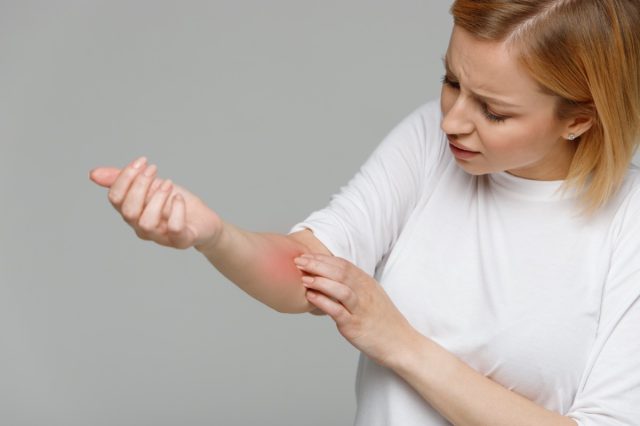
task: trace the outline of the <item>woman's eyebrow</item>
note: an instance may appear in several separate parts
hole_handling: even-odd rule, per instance
[[[519,108],[520,106],[505,101],[494,97],[479,94],[469,90],[469,91],[475,98],[484,102],[503,106],[508,107]],[[445,68],[447,75],[455,76],[455,74],[450,70],[447,57],[445,54],[442,58],[443,64]]]

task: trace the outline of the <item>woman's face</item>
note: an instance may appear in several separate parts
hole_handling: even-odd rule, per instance
[[[458,165],[471,174],[477,175],[501,171],[525,178],[539,180],[560,180],[565,178],[577,144],[566,139],[569,133],[575,131],[571,120],[558,121],[554,115],[555,98],[540,91],[538,85],[505,48],[504,43],[479,40],[466,31],[454,26],[445,60],[446,73],[441,95],[442,129],[448,135],[451,149]],[[476,152],[475,154],[458,150],[451,145]]]

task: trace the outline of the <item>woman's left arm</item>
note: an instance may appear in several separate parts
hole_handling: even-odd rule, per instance
[[[315,254],[296,258],[295,262],[305,275],[302,283],[308,288],[307,299],[334,320],[340,332],[350,343],[380,364],[393,370],[418,392],[426,401],[452,423],[457,426],[535,426],[577,426],[576,422],[570,418],[549,410],[504,387],[479,373],[434,341],[419,333],[397,309],[380,285],[371,277],[351,263],[338,257]]]
[[[415,336],[405,344],[403,348],[393,356],[389,357],[386,366],[392,369],[408,383],[432,406],[453,424],[459,426],[482,426],[486,425],[499,426],[577,426],[576,422],[570,418],[549,410],[504,387],[479,373],[434,341],[420,334],[414,328]]]

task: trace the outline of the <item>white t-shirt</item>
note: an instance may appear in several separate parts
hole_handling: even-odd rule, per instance
[[[637,166],[630,166],[622,190],[590,221],[578,218],[576,192],[555,193],[563,181],[539,181],[520,178],[505,172],[474,176],[458,167],[440,127],[441,113],[437,99],[418,107],[392,130],[361,167],[354,177],[331,198],[328,206],[311,213],[306,219],[292,227],[289,234],[309,227],[334,255],[345,258],[376,278],[405,317],[421,333],[438,343],[482,374],[546,408],[575,419],[580,426],[640,426],[640,174]],[[356,378],[357,426],[431,426],[451,424],[399,376],[361,353]]]

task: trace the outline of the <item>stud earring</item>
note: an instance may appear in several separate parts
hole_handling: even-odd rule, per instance
[[[568,139],[571,141],[575,140],[577,136],[573,133],[571,133],[568,135]]]

